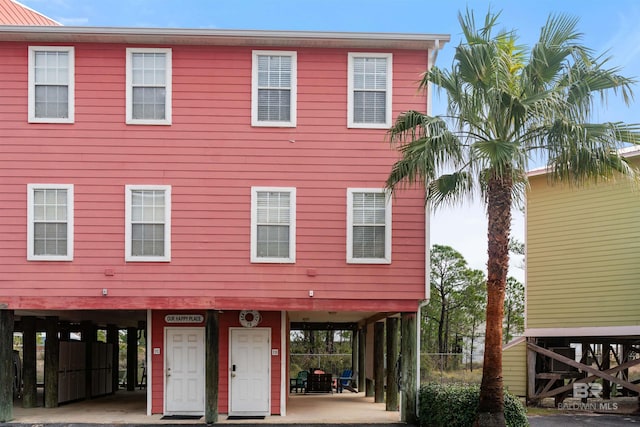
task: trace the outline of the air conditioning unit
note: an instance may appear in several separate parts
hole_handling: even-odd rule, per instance
[[[564,363],[555,359],[551,359],[551,372],[557,373],[568,372],[573,372],[577,371],[577,368]],[[552,347],[548,349],[553,352],[571,359],[575,361],[575,348],[569,347]]]

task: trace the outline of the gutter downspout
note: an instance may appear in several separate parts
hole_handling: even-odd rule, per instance
[[[418,390],[416,390],[416,415],[420,414],[419,401],[419,394],[421,374],[421,321],[422,317],[421,313],[423,308],[429,303],[430,297],[430,206],[426,199],[426,182],[425,185],[425,298],[418,306],[416,324],[417,329],[416,338],[417,344],[416,348],[417,356],[417,379],[416,383]],[[440,49],[440,39],[434,40],[434,49],[428,53],[427,60],[427,71],[429,71],[437,59],[438,53]],[[426,112],[429,116],[432,114],[431,91],[431,83],[428,83],[427,89]]]

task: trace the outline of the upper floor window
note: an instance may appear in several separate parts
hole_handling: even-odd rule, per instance
[[[72,184],[27,184],[27,212],[28,220],[27,239],[27,260],[57,261],[69,261],[73,259],[73,230],[74,226],[73,207],[74,200]]]
[[[130,261],[171,261],[171,186],[135,185],[126,185],[126,197],[125,260]]]
[[[296,127],[297,56],[296,52],[270,51],[253,51],[252,82],[252,126]]]
[[[295,263],[295,258],[296,188],[268,187],[252,187],[251,212],[251,262],[280,263]]]
[[[171,125],[172,75],[172,49],[127,48],[126,67],[126,123],[133,124]]]
[[[74,123],[74,47],[49,46],[29,46],[28,83],[28,122],[56,123]]]
[[[392,92],[392,54],[372,53],[349,53],[348,58],[348,127],[355,128],[387,128],[391,126]]]
[[[347,263],[359,263],[382,264],[391,262],[391,202],[389,194],[381,189],[347,189]]]

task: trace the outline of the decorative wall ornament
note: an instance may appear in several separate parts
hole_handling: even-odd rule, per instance
[[[244,327],[249,327],[249,328],[257,326],[261,320],[261,316],[259,312],[255,310],[241,310],[239,316],[239,320],[240,324]]]

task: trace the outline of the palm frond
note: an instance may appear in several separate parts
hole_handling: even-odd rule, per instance
[[[436,177],[440,170],[447,167],[455,167],[463,162],[463,152],[458,136],[450,131],[442,119],[425,115],[415,111],[408,111],[398,117],[393,127],[389,130],[388,135],[392,143],[397,145],[402,157],[394,165],[386,183],[387,188],[393,191],[398,185],[407,184],[417,184],[422,185]]]
[[[577,184],[582,184],[588,180],[606,180],[612,178],[616,172],[636,180],[637,173],[619,153],[619,149],[628,144],[640,145],[640,124],[609,123],[597,124],[586,124],[563,122],[556,122],[549,133],[546,150],[549,154],[548,168],[552,171],[552,179],[567,181]]]
[[[465,171],[461,171],[448,174],[444,174],[435,179],[431,180],[426,187],[426,200],[430,202],[433,207],[437,208],[445,206],[454,205],[465,199],[470,197],[473,193],[474,187],[474,181],[472,175]]]

